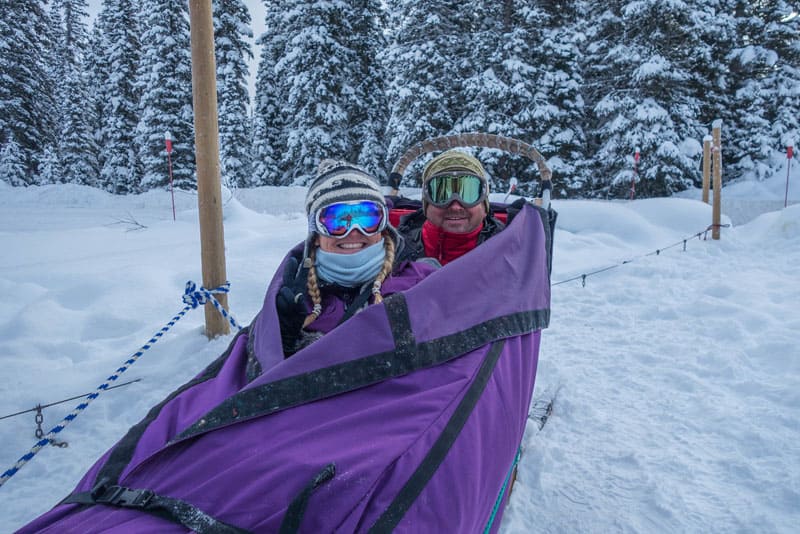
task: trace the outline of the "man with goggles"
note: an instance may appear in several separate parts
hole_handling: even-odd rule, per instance
[[[486,170],[476,158],[460,150],[451,150],[441,154],[429,162],[423,171],[422,209],[402,218],[398,229],[414,252],[413,257],[433,257],[443,265],[461,256],[504,228],[504,224],[492,216],[488,199],[489,187]]]
[[[363,169],[347,162],[323,160],[308,190],[305,203],[309,224],[309,233],[302,249],[295,249],[284,262],[283,284],[275,298],[285,357],[290,356],[371,303],[381,302],[384,297],[411,287],[435,269],[430,263],[412,262],[407,259],[403,238],[388,223],[388,212],[385,198],[376,180]]]

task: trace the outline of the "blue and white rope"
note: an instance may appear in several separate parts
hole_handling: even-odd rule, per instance
[[[235,320],[219,303],[213,294],[228,293],[230,286],[229,282],[210,290],[203,287],[198,288],[194,282],[188,280],[182,299],[186,306],[152,337],[102,384],[92,393],[86,396],[85,400],[76,406],[74,410],[55,426],[9,469],[0,476],[0,487],[17,472],[42,449],[53,441],[78,414],[87,408],[90,403],[99,396],[101,392],[107,390],[110,384],[118,379],[145,351],[149,349],[173,326],[191,309],[196,308],[200,305],[210,301],[218,311],[229,321],[231,325],[240,330],[242,328]]]
[[[225,293],[229,293],[230,283],[228,282],[214,289],[208,290],[203,287],[197,288],[195,282],[187,281],[185,291],[183,298],[183,302],[192,307],[195,308],[202,304],[210,302],[225,319],[237,330],[243,329],[221,304],[216,299],[212,294]]]

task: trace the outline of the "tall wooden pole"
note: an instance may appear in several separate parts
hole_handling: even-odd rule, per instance
[[[212,10],[212,0],[189,0],[192,66],[192,80],[197,172],[197,181],[203,287],[210,289],[223,285],[226,281],[221,195],[216,86],[216,72]],[[211,304],[207,302],[205,309],[206,336],[211,338],[229,333],[229,323]],[[214,296],[223,307],[227,309],[227,294],[218,294]]]
[[[712,136],[706,135],[703,140],[703,151],[702,174],[702,201],[707,204],[709,203],[709,193],[711,169],[711,148]]]
[[[712,239],[716,240],[720,240],[721,208],[721,134],[721,130],[722,120],[716,120],[712,125],[712,130],[713,146],[712,150],[713,168],[713,192],[712,217]]]

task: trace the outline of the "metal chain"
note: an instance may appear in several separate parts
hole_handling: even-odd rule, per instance
[[[35,436],[38,440],[42,440],[45,434],[42,428],[42,424],[44,420],[43,412],[41,404],[36,405],[36,412],[35,419],[36,425]],[[58,441],[54,439],[49,440],[51,446],[55,446],[61,448],[65,448],[69,446],[68,442],[62,441]]]
[[[35,437],[40,440],[44,437],[44,432],[41,426],[44,420],[41,406],[40,404],[36,406],[36,411],[35,420],[37,427],[35,431]]]

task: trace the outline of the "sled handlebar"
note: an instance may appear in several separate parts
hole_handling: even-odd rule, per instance
[[[418,157],[431,152],[458,147],[475,147],[496,148],[514,154],[520,154],[535,162],[538,167],[542,182],[542,189],[549,196],[552,173],[541,154],[532,146],[517,139],[493,134],[477,133],[463,133],[430,138],[418,143],[407,150],[393,166],[390,177],[391,182],[398,185],[406,168]],[[392,187],[392,195],[397,195],[399,189]]]

